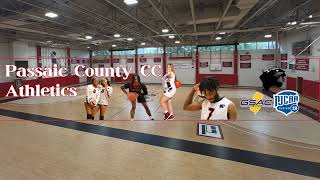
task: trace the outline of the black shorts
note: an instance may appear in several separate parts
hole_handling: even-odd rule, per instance
[[[140,103],[145,103],[146,101],[145,97],[143,96],[138,96],[137,100],[139,104]]]

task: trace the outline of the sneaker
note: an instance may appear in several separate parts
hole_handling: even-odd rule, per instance
[[[168,112],[163,114],[166,116],[165,117],[164,120],[168,120],[169,116],[170,118],[170,113]]]
[[[174,115],[172,114],[171,113],[168,119],[169,120],[174,120]]]

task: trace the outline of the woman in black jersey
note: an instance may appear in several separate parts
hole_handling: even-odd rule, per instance
[[[127,94],[131,92],[137,93],[137,101],[130,101],[132,105],[132,107],[130,113],[131,120],[134,120],[134,118],[136,107],[136,102],[141,103],[145,109],[147,114],[149,115],[150,120],[154,120],[152,117],[151,112],[146,102],[145,95],[149,94],[148,93],[147,87],[142,83],[141,82],[139,75],[136,74],[132,75],[132,79],[130,83],[127,83],[120,87],[125,94],[129,95]],[[126,91],[126,89],[129,89],[129,92]]]

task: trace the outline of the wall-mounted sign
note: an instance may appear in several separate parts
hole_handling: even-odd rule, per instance
[[[154,62],[157,63],[157,62],[161,62],[161,58],[154,58]]]
[[[288,67],[288,63],[286,62],[281,62],[281,69],[287,69]]]
[[[147,62],[147,58],[140,58],[140,62],[142,63],[146,63]]]
[[[208,67],[208,62],[199,62],[199,66],[200,68],[204,68]]]
[[[222,62],[222,66],[225,67],[232,67],[232,62]]]
[[[293,64],[289,64],[289,69],[296,69],[294,67],[296,66]]]
[[[192,69],[194,67],[193,64],[194,63],[173,63],[175,69]]]
[[[287,60],[288,58],[288,54],[281,54],[281,60]]]
[[[240,68],[251,68],[251,62],[249,63],[240,63]]]
[[[262,60],[270,61],[274,60],[274,54],[263,54],[262,56]]]
[[[221,126],[209,124],[199,123],[198,126],[197,130],[197,134],[201,136],[205,136],[215,138],[223,139],[223,136],[222,131],[220,127]]]
[[[311,40],[307,40],[305,41],[297,42],[292,44],[292,54],[295,55],[296,55],[302,52],[301,56],[302,55],[311,55],[311,49],[310,47],[312,46],[308,47],[304,52],[303,50],[308,46],[309,46],[311,42],[309,41]]]
[[[295,68],[296,70],[309,71],[309,59],[305,58],[304,59],[300,58],[298,60],[298,58],[296,59]]]
[[[251,55],[247,55],[249,54],[245,55],[240,55],[240,61],[251,61]]]
[[[119,63],[119,59],[113,59],[113,61],[112,59],[113,63]]]

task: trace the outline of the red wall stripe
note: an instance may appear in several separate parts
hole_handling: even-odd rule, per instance
[[[138,74],[138,50],[139,49],[135,48],[135,60],[134,58],[135,66],[135,73]]]
[[[36,51],[37,63],[37,67],[42,67],[42,62],[41,55],[42,57],[41,51],[41,47],[40,46],[36,46]],[[38,77],[38,79],[41,79],[43,77]]]
[[[166,49],[164,45],[163,50],[163,75],[166,74],[166,73],[167,64],[166,66],[167,61],[166,63],[167,58],[166,53]]]
[[[69,48],[67,48],[67,63],[68,71],[69,73],[67,74],[71,75],[71,58],[70,60],[71,56],[71,49]]]
[[[237,45],[235,45],[234,56],[234,77],[235,83],[234,81],[235,85],[238,85],[238,52]]]
[[[199,55],[198,46],[196,49],[196,50],[195,65],[196,63],[195,69],[196,67],[196,73],[195,71],[196,75],[196,83],[199,83],[200,82],[199,71]]]

